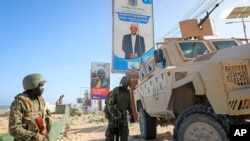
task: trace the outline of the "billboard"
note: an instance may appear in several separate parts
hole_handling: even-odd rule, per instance
[[[90,89],[91,99],[105,99],[107,94],[109,93],[110,89],[110,65],[109,63],[93,62],[92,61],[91,68],[91,74],[90,85]]]
[[[92,104],[91,99],[88,98],[90,97],[85,97],[87,98],[77,98],[77,104],[82,104],[80,105],[91,107],[92,106],[91,102]]]
[[[145,54],[154,46],[153,16],[153,7],[152,0],[113,0],[113,31],[112,54],[112,72],[120,72],[125,73],[130,71],[133,69],[139,69],[140,63],[145,61],[149,56],[147,55],[152,53]]]

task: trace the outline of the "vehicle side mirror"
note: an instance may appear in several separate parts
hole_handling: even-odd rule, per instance
[[[154,58],[156,63],[163,62],[163,54],[162,49],[158,49],[154,51]]]

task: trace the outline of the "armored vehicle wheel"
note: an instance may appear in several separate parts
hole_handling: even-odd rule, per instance
[[[156,135],[156,118],[154,117],[149,116],[145,110],[141,108],[140,107],[139,114],[139,122],[141,134],[141,137],[145,139],[146,140],[151,139],[155,139]]]
[[[210,106],[206,104],[202,104],[200,105],[195,105],[183,111],[176,120],[174,132],[174,140],[181,141],[190,140],[197,141],[214,140],[221,141],[225,141],[229,140],[227,132],[229,131],[229,124],[225,122],[222,120],[226,118],[225,117],[218,115],[215,114]]]

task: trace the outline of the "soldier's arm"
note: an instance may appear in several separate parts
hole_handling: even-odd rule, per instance
[[[11,105],[10,109],[9,124],[9,132],[14,138],[18,138],[20,140],[32,140],[36,135],[37,134],[33,132],[25,129],[24,130],[22,122],[24,114],[23,116],[23,114],[22,103],[17,100],[15,100]]]
[[[104,110],[105,116],[108,120],[110,116],[108,110],[108,105],[109,103],[108,102],[110,97],[110,93],[111,93],[110,91],[107,95],[106,100],[105,98],[105,103]]]

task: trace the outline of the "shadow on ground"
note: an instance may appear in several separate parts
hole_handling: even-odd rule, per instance
[[[102,125],[94,127],[83,128],[75,129],[71,129],[71,132],[75,134],[80,133],[84,133],[99,132],[105,132],[106,130],[107,129],[102,127],[104,126]]]

